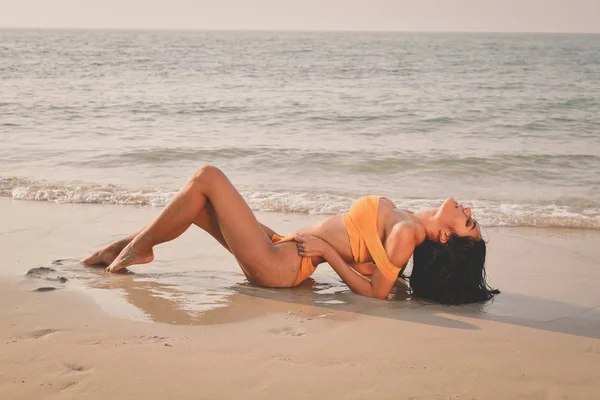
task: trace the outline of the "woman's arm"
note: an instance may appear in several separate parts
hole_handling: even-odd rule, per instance
[[[316,256],[324,258],[353,292],[369,297],[385,299],[389,293],[395,282],[384,277],[376,267],[370,279],[362,275],[350,266],[346,262],[332,246],[323,240],[317,237],[308,235],[298,235],[294,238],[298,244],[298,254],[304,257],[312,257]]]
[[[391,281],[387,279],[380,273],[378,269],[375,269],[370,279],[362,275],[348,265],[345,261],[333,247],[327,244],[328,248],[324,253],[322,257],[327,261],[340,277],[348,286],[353,292],[364,296],[382,299],[386,299],[395,281]]]
[[[377,268],[375,263],[371,262],[364,262],[362,263],[356,263],[348,264],[351,268],[359,273],[364,276],[366,275],[370,276],[373,275],[375,269]]]

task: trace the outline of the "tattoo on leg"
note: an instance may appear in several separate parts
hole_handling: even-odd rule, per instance
[[[136,254],[135,250],[130,248],[124,255],[120,261],[119,264],[121,266],[126,266],[130,264],[130,263],[134,261]]]

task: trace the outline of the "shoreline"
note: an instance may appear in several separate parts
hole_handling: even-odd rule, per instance
[[[171,321],[170,313],[180,314],[176,320],[194,324],[203,324],[203,314],[210,315],[209,320],[220,321],[229,318],[218,316],[236,307],[244,309],[246,302],[236,298],[270,299],[277,302],[324,306],[339,310],[362,311],[376,315],[384,310],[400,310],[418,307],[441,308],[397,292],[392,301],[380,302],[353,294],[327,264],[322,264],[309,280],[295,289],[276,289],[256,287],[248,283],[233,257],[206,233],[193,227],[176,240],[155,248],[156,260],[152,263],[132,268],[129,274],[104,274],[103,268],[85,267],[78,260],[106,244],[141,227],[160,212],[160,208],[61,204],[0,199],[0,218],[8,223],[0,228],[0,249],[4,262],[0,276],[11,277],[31,286],[78,290],[90,296],[110,314],[134,319],[164,322]],[[502,292],[493,302],[451,308],[461,313],[480,314],[481,318],[510,321],[523,326],[540,327],[550,324],[560,331],[600,338],[600,295],[594,290],[592,282],[600,281],[600,250],[593,246],[600,238],[600,231],[576,229],[540,228],[489,228],[484,230],[488,248],[486,264],[488,283]],[[257,212],[259,220],[284,235],[298,228],[321,220],[323,216]],[[53,268],[54,272],[25,277],[26,272],[35,267]],[[582,320],[575,328],[559,321],[577,318]],[[60,276],[69,279],[66,283],[47,281]]]

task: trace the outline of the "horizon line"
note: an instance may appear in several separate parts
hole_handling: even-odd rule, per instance
[[[126,31],[182,31],[215,32],[291,32],[342,33],[470,33],[493,34],[561,34],[584,35],[595,35],[600,34],[600,31],[522,31],[500,30],[496,31],[476,30],[408,30],[396,29],[392,30],[362,29],[353,30],[349,29],[298,29],[252,28],[152,28],[130,27],[129,28],[119,27],[91,27],[69,26],[0,26],[0,30],[63,30]]]

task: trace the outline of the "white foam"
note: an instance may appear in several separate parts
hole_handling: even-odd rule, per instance
[[[176,193],[174,189],[157,188],[144,190],[123,188],[112,185],[80,185],[72,186],[28,181],[15,178],[0,179],[0,195],[19,200],[30,200],[60,203],[85,203],[148,206],[164,207]],[[484,226],[525,226],[548,227],[570,227],[600,229],[600,208],[594,208],[589,201],[573,201],[565,204],[547,203],[513,203],[485,200],[463,200],[465,204],[470,204],[479,223]],[[254,211],[332,215],[346,212],[356,197],[330,193],[249,191],[244,191],[242,195]],[[392,199],[400,207],[416,211],[437,208],[444,199],[400,199]]]

